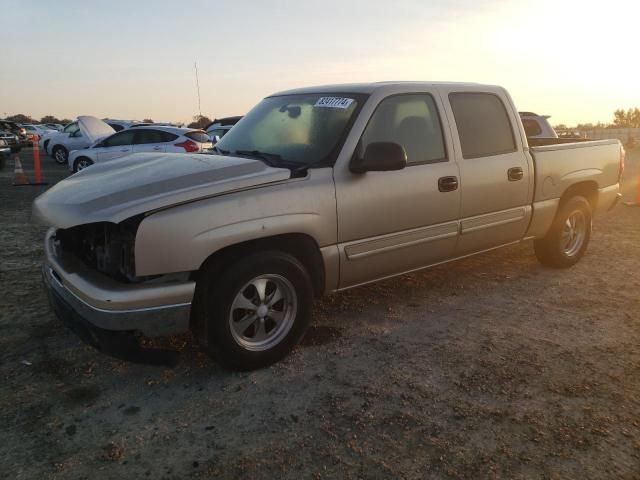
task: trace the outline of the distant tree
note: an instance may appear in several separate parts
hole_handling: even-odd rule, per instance
[[[620,109],[615,110],[614,115],[614,119],[613,126],[616,128],[640,128],[640,109],[636,108],[626,110]]]
[[[193,117],[194,121],[186,126],[189,128],[194,128],[203,129],[212,121],[206,116],[197,115]]]
[[[559,124],[552,127],[556,130],[565,130],[569,127],[567,127],[566,124]]]
[[[152,119],[148,118],[147,118],[143,120],[143,123],[154,123],[154,121]]]
[[[73,120],[72,120],[65,118],[66,119],[61,119],[59,123],[63,125],[68,125],[66,124],[72,123]]]
[[[56,117],[51,115],[46,115],[40,119],[40,123],[45,124],[49,123],[54,124],[58,124],[62,122]]]
[[[614,122],[613,122],[616,127],[620,127],[622,128],[627,127],[627,121],[626,112],[622,109],[618,109],[614,111]]]
[[[7,120],[18,123],[25,124],[29,124],[34,122],[34,121],[30,116],[22,114],[17,114],[10,116],[6,117],[6,121]]]

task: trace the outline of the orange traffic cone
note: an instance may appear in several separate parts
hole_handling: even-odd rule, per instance
[[[16,154],[14,158],[15,162],[14,177],[13,185],[16,186],[29,185],[29,182],[25,174],[19,158]]]

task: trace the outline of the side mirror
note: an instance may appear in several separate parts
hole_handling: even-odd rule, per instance
[[[373,142],[368,145],[362,158],[355,157],[350,164],[350,170],[354,173],[364,173],[370,171],[390,171],[401,170],[405,168],[407,163],[406,153],[403,147],[399,144],[392,142]]]

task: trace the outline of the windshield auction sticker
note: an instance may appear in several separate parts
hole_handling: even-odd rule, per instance
[[[353,103],[354,99],[341,97],[320,97],[317,101],[313,107],[337,108],[342,109],[346,109]]]

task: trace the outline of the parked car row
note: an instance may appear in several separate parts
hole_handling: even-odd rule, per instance
[[[68,160],[69,169],[74,173],[97,163],[118,159],[132,153],[146,152],[167,153],[200,153],[208,151],[212,146],[210,139],[204,131],[195,129],[160,126],[142,126],[135,128],[130,128],[105,137],[87,148],[71,151]]]
[[[75,172],[96,163],[122,157],[130,153],[145,151],[188,153],[204,152],[212,148],[211,139],[203,130],[177,127],[170,124],[160,124],[111,119],[101,120],[92,116],[80,116],[77,120],[67,125],[59,132],[50,132],[40,137],[39,146],[59,164],[68,164],[71,171]]]

